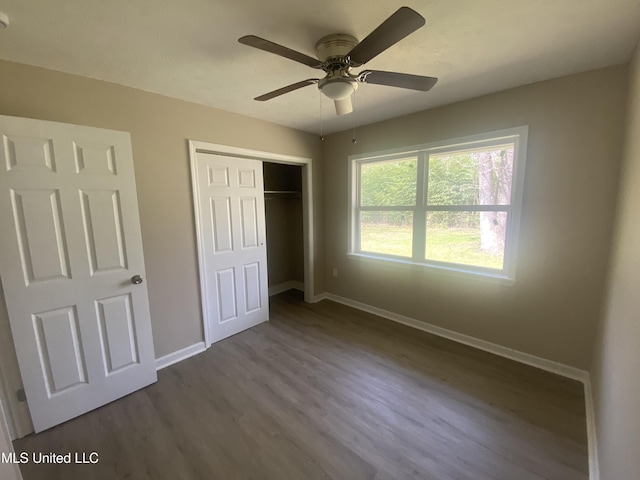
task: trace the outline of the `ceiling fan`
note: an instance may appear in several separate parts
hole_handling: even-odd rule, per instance
[[[320,79],[316,78],[306,79],[254,98],[258,101],[265,101],[315,83],[323,94],[334,101],[337,115],[341,115],[353,112],[352,94],[357,88],[359,83],[378,84],[428,92],[436,84],[437,78],[410,74],[373,70],[365,70],[357,74],[352,74],[350,69],[360,67],[425,24],[425,19],[411,8],[401,7],[359,43],[354,36],[346,34],[331,34],[320,39],[316,44],[317,59],[259,37],[252,35],[242,37],[238,41],[243,44],[269,52],[324,71],[326,76]]]

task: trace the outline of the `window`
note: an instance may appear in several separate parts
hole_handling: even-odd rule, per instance
[[[399,151],[381,152],[350,157],[350,254],[354,256],[483,275],[500,279],[513,280],[515,276],[515,262],[526,150],[527,126],[404,149]]]

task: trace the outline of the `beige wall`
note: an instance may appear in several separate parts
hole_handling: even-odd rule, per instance
[[[153,332],[156,357],[160,357],[203,340],[196,247],[187,139],[197,140],[311,158],[313,162],[316,246],[315,267],[315,293],[324,291],[322,241],[322,167],[320,159],[320,142],[316,136],[266,122],[117,85],[30,66],[0,61],[0,114],[48,120],[127,131],[131,133]],[[6,325],[6,309],[0,312],[0,324]]]
[[[637,452],[640,447],[640,375],[637,370],[640,365],[640,129],[640,44],[630,65],[630,83],[624,161],[621,177],[617,222],[613,245],[612,261],[603,320],[596,344],[592,375],[597,437],[601,478],[607,480],[638,478],[640,470],[640,457]]]
[[[387,121],[357,129],[357,144],[351,144],[351,131],[328,136],[323,145],[324,162],[326,285],[330,292],[458,332],[582,369],[589,369],[598,313],[600,309],[610,242],[621,149],[627,82],[627,66],[619,66],[534,84]],[[432,271],[420,271],[347,259],[347,158],[349,154],[389,149],[512,127],[529,124],[528,153],[516,284],[508,286],[444,276]],[[338,279],[331,276],[333,266],[338,267]]]

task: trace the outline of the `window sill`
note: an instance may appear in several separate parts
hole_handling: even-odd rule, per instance
[[[515,284],[515,280],[503,274],[480,271],[464,268],[464,266],[447,266],[429,263],[416,263],[408,259],[379,256],[373,254],[357,253],[346,253],[348,259],[353,260],[369,262],[387,265],[402,268],[414,269],[433,272],[449,276],[499,284],[511,286]]]

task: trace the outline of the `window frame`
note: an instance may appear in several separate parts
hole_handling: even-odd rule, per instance
[[[349,156],[348,177],[348,243],[347,254],[348,258],[378,261],[387,264],[406,266],[468,276],[510,284],[515,283],[518,245],[524,184],[528,131],[528,125],[511,128],[390,150],[352,155]],[[510,205],[427,205],[429,156],[433,154],[444,154],[504,145],[514,144],[513,172]],[[484,267],[426,259],[426,214],[432,211],[506,211],[508,220],[505,235],[505,246],[503,266],[501,270]],[[404,159],[417,156],[416,201],[414,206],[360,206],[360,178],[361,166],[365,164]],[[366,211],[410,211],[413,215],[412,246],[412,257],[407,257],[362,251],[360,247],[360,213]]]

